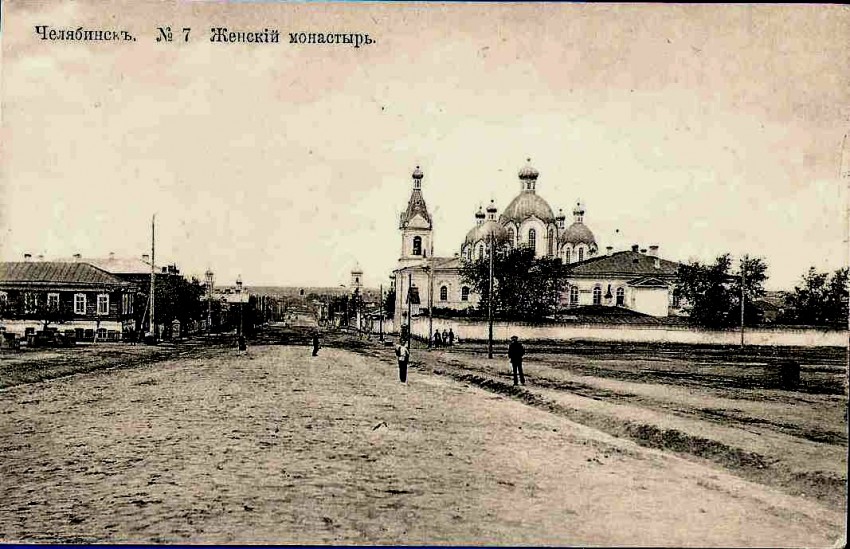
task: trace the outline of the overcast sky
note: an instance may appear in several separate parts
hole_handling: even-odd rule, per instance
[[[332,285],[347,283],[349,270],[359,261],[370,286],[385,282],[400,253],[398,217],[410,194],[412,169],[419,164],[425,173],[423,192],[435,223],[435,253],[448,256],[458,251],[478,206],[494,199],[501,210],[521,189],[516,174],[529,156],[540,173],[537,193],[569,216],[579,198],[600,247],[658,244],[665,259],[710,261],[720,253],[759,255],[768,261],[771,288],[789,288],[812,265],[824,271],[848,264],[846,185],[839,180],[842,137],[850,128],[850,9],[840,6],[771,6],[388,4],[249,4],[49,2],[3,2],[2,57],[2,257],[14,261],[25,252],[57,256],[139,255],[150,251],[150,215],[157,213],[157,258],[197,275],[212,267],[218,283],[230,283],[240,273],[247,284]],[[130,29],[137,42],[43,42],[33,29],[38,26]],[[366,47],[288,44],[289,31],[367,32],[378,42]],[[280,29],[281,44],[210,44],[210,26],[247,30]],[[192,27],[189,43],[156,43],[156,26]]]

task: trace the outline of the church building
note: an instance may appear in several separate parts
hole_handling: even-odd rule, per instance
[[[408,315],[415,316],[428,307],[431,298],[434,307],[461,310],[478,306],[479,298],[462,279],[460,272],[462,261],[487,257],[491,240],[499,248],[529,247],[537,257],[561,258],[568,283],[561,302],[564,307],[595,305],[627,308],[637,312],[660,317],[678,314],[679,304],[671,292],[679,264],[659,258],[657,244],[641,250],[636,244],[630,250],[614,252],[610,246],[601,254],[594,234],[584,222],[585,206],[578,201],[573,209],[573,221],[568,227],[562,209],[556,215],[547,201],[537,193],[538,171],[530,165],[530,160],[518,173],[520,191],[500,215],[492,200],[485,210],[479,209],[474,215],[474,224],[453,257],[434,257],[432,238],[433,222],[422,193],[423,171],[417,166],[412,175],[412,189],[406,210],[400,214],[401,248],[398,264],[391,277],[396,291],[395,316],[396,325],[406,324]]]

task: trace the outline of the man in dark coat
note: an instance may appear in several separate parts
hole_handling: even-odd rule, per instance
[[[522,363],[524,352],[524,347],[518,340],[518,336],[512,336],[508,349],[508,356],[512,365],[514,385],[518,385],[518,382],[525,385],[522,367]]]
[[[313,336],[312,337],[312,348],[313,346],[312,356],[317,356],[319,349],[319,338],[318,333],[314,332]]]

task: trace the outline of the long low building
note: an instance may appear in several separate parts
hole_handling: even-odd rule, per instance
[[[0,262],[0,330],[22,336],[42,330],[47,326],[64,332],[72,330],[77,340],[119,340],[123,333],[134,329],[133,311],[136,286],[90,264],[77,262],[26,261],[24,262]]]

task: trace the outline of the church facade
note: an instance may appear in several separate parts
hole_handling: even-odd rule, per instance
[[[483,211],[480,207],[474,216],[474,224],[452,257],[434,257],[432,237],[433,223],[422,192],[423,171],[417,166],[412,175],[412,191],[406,209],[400,215],[401,248],[397,266],[391,277],[396,293],[394,320],[397,326],[407,323],[408,315],[416,316],[433,301],[434,308],[462,310],[479,305],[479,298],[463,280],[460,273],[462,261],[487,257],[491,243],[500,248],[528,247],[532,249],[536,257],[561,258],[568,283],[560,301],[564,308],[592,305],[622,307],[641,313],[660,317],[678,314],[681,308],[672,291],[679,263],[660,259],[657,244],[641,250],[636,244],[629,250],[615,251],[610,246],[601,254],[594,234],[584,222],[585,208],[580,201],[573,207],[573,221],[569,226],[561,209],[556,215],[548,202],[537,193],[538,172],[529,161],[518,173],[520,192],[500,214],[492,201]]]

